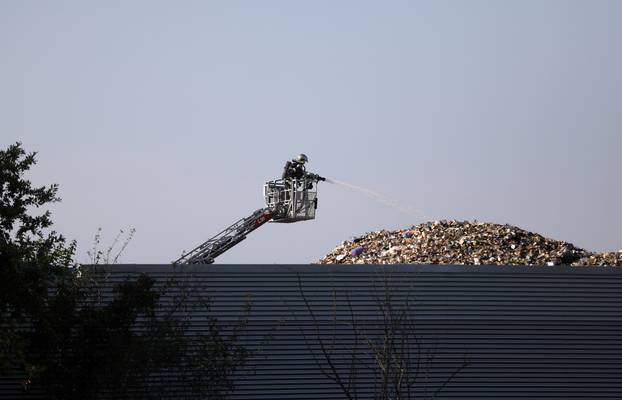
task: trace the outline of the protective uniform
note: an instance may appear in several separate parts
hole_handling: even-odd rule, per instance
[[[300,179],[304,177],[306,173],[306,170],[304,165],[308,160],[307,156],[301,153],[297,158],[286,162],[282,176],[282,179],[288,179],[286,180],[296,179]]]

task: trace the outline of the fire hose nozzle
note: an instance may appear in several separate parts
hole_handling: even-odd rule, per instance
[[[316,174],[311,173],[307,175],[312,179],[319,181],[324,181],[327,179]]]

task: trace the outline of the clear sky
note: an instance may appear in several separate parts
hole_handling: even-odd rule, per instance
[[[136,227],[137,233],[120,261],[131,263],[166,263],[263,205],[262,183],[280,176],[285,161],[303,151],[310,157],[308,168],[325,176],[370,188],[425,212],[430,219],[473,219],[515,225],[592,250],[622,249],[622,157],[622,1],[209,1],[44,1],[4,0],[0,2],[0,146],[21,140],[26,149],[39,151],[39,164],[30,176],[37,184],[60,183],[63,202],[53,208],[56,229],[79,242],[78,262],[87,261],[86,251],[98,226],[103,228],[103,244],[110,243],[119,228]],[[340,242],[371,230],[405,228],[427,219],[408,216],[356,193],[330,184],[320,184],[317,220],[306,223],[266,225],[217,260],[222,263],[307,263],[320,258]]]

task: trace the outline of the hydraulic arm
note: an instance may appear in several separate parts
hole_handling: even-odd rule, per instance
[[[212,264],[215,258],[245,239],[247,235],[269,221],[287,223],[314,219],[317,206],[317,183],[325,179],[316,174],[308,173],[300,179],[276,180],[267,182],[264,186],[264,196],[267,207],[255,211],[249,216],[238,221],[176,260],[173,264]]]
[[[238,221],[210,239],[197,247],[174,262],[174,264],[209,264],[213,263],[215,258],[245,239],[248,234],[270,220],[274,215],[269,208],[264,208],[255,211],[249,216]]]

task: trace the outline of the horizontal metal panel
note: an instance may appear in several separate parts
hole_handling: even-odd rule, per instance
[[[383,331],[382,304],[387,286],[390,290],[392,305],[407,306],[416,342],[412,356],[421,360],[421,376],[413,392],[416,398],[428,398],[451,377],[436,399],[461,399],[615,399],[622,398],[622,268],[602,267],[558,267],[383,265],[218,265],[200,266],[138,265],[86,267],[84,271],[97,277],[95,284],[104,299],[111,300],[114,286],[145,272],[156,279],[158,287],[165,290],[161,305],[166,308],[183,296],[187,301],[197,303],[209,296],[210,309],[198,307],[192,309],[189,334],[205,331],[208,317],[215,316],[226,325],[248,318],[242,340],[256,354],[237,375],[234,399],[335,399],[344,397],[338,385],[321,373],[320,366],[326,366],[321,347],[332,343],[333,366],[346,378],[351,371],[351,355],[354,348],[362,349],[361,332],[373,339],[381,338]],[[358,398],[373,398],[373,370],[364,367],[372,362],[368,348],[360,354]],[[250,301],[252,311],[246,316],[243,306]],[[183,392],[183,381],[171,385]],[[0,398],[6,385],[0,381]]]
[[[459,372],[442,392],[440,398],[616,398],[622,389],[622,276],[620,269],[539,267],[363,266],[210,266],[182,267],[172,271],[163,267],[124,267],[128,273],[145,270],[162,281],[174,276],[188,279],[188,290],[209,293],[212,302],[210,311],[224,321],[234,321],[242,316],[241,307],[251,295],[252,311],[245,340],[251,348],[263,343],[261,353],[238,375],[236,398],[343,398],[338,386],[320,373],[317,363],[321,356],[319,340],[334,340],[341,347],[332,353],[336,366],[347,372],[350,352],[355,343],[353,331],[348,328],[331,326],[331,321],[336,318],[343,322],[354,319],[371,335],[379,333],[379,304],[388,278],[393,302],[400,303],[408,299],[413,312],[418,343],[422,352],[434,351],[435,362],[427,367],[428,385],[441,385],[463,361],[466,353],[469,365]],[[360,388],[359,396],[373,398],[373,387],[368,383]],[[197,309],[195,318],[206,317],[208,313]],[[193,329],[201,330],[204,325],[197,321]],[[358,373],[371,379],[372,371]],[[272,339],[266,344],[264,340],[268,334]],[[416,390],[417,395],[425,395],[424,391]]]

